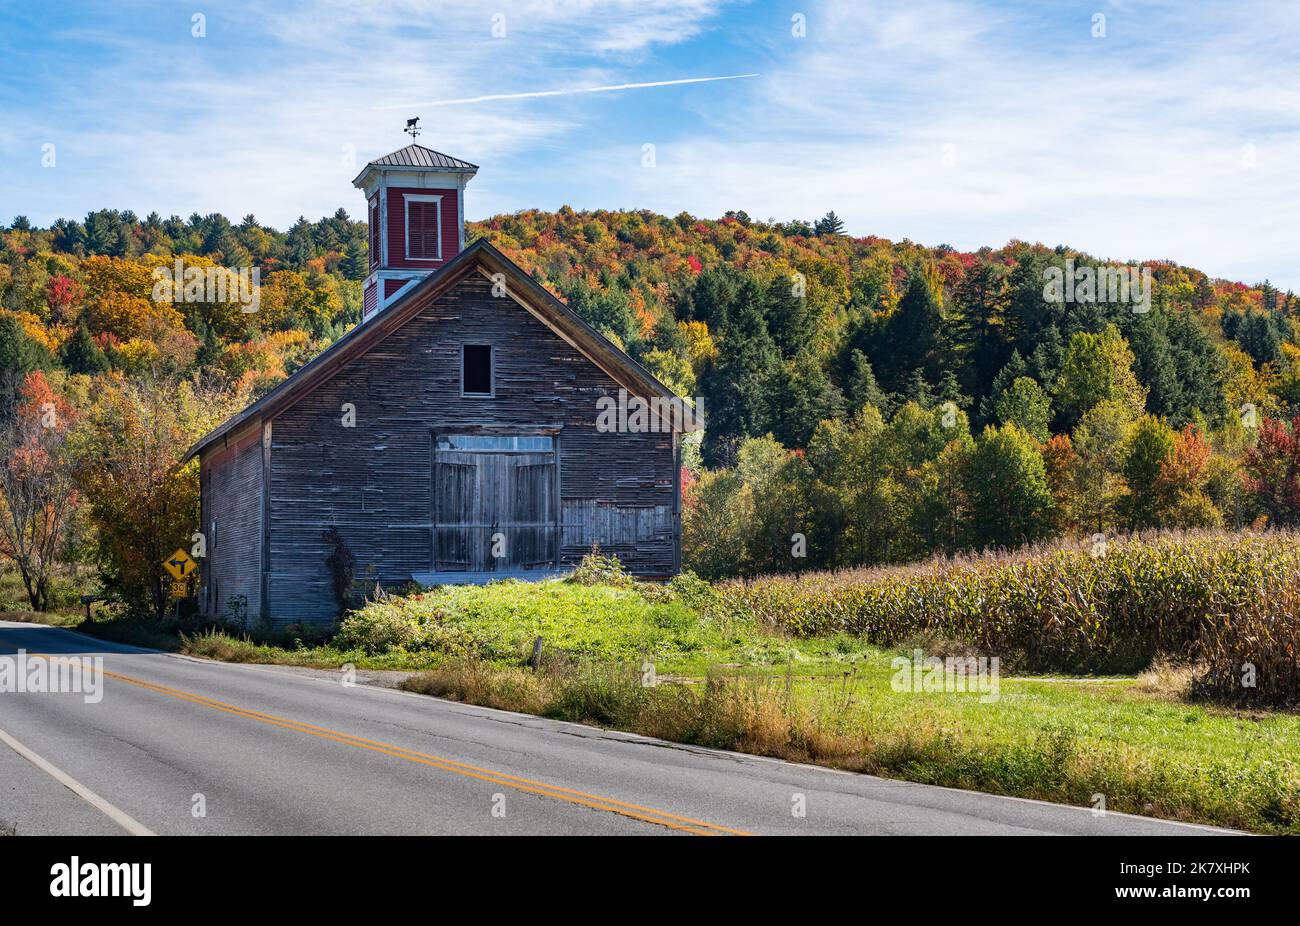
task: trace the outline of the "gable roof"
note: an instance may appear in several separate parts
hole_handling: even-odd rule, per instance
[[[411,144],[389,154],[370,161],[353,182],[354,186],[371,167],[391,167],[473,173],[478,170],[478,166],[417,144]]]
[[[482,237],[409,289],[405,294],[353,328],[269,392],[200,438],[186,453],[181,462],[186,462],[217,440],[233,434],[242,425],[259,417],[269,418],[290,407],[314,387],[331,378],[346,365],[418,315],[446,291],[478,269],[505,275],[508,294],[635,396],[670,399],[679,398],[648,371],[568,308]]]

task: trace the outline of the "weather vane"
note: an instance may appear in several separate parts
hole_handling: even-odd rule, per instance
[[[419,135],[421,130],[418,125],[419,121],[419,117],[415,117],[407,120],[404,131],[411,136],[413,140]]]

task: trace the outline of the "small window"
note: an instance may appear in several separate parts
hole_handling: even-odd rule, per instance
[[[440,215],[440,196],[416,195],[410,194],[404,196],[406,215],[406,258],[416,260],[441,260]]]
[[[486,345],[464,345],[462,349],[462,394],[468,396],[490,396],[494,395],[493,368],[493,352],[491,347]]]

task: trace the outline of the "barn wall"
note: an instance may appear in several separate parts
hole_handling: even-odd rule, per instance
[[[475,273],[452,288],[428,309],[275,419],[270,457],[270,613],[276,621],[328,619],[335,615],[321,532],[336,524],[358,560],[358,577],[397,585],[432,566],[433,433],[505,425],[558,427],[562,559],[575,562],[595,542],[620,556],[631,570],[648,575],[670,575],[676,568],[676,460],[672,433],[613,434],[596,432],[597,398],[619,393],[615,381],[511,299],[492,297],[488,280]],[[460,397],[460,349],[463,342],[495,345],[495,398]],[[342,426],[347,403],[355,407],[355,427]]]
[[[259,619],[261,604],[262,517],[262,453],[260,444],[255,437],[232,449],[204,454],[202,489],[203,522],[208,554],[202,565],[203,594],[201,601],[207,614],[228,615],[231,600],[240,594],[247,598],[247,617],[250,622]]]

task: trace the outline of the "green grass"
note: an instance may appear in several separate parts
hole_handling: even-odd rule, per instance
[[[1192,674],[1187,668],[1129,676],[1012,676],[1003,670],[998,700],[984,704],[978,694],[895,692],[891,659],[916,647],[937,655],[963,648],[934,638],[877,647],[850,633],[797,636],[732,606],[701,582],[684,577],[666,586],[643,585],[613,574],[583,582],[503,582],[481,587],[448,587],[371,604],[348,619],[338,634],[324,643],[283,633],[261,641],[215,631],[179,633],[152,625],[98,620],[79,628],[106,637],[231,661],[423,671],[407,684],[412,690],[697,743],[930,783],[1086,805],[1102,793],[1109,809],[1272,832],[1300,834],[1300,714],[1281,711],[1242,711],[1186,700]],[[522,668],[537,636],[544,638],[544,663],[538,672]],[[663,684],[649,689],[641,685],[642,662],[649,659]]]

